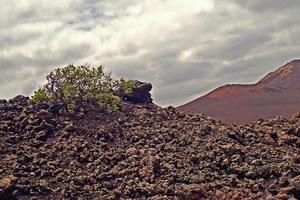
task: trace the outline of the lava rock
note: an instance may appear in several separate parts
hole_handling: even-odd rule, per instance
[[[231,124],[224,124],[203,115],[190,113],[180,112],[171,107],[164,109],[152,103],[148,104],[125,101],[120,105],[126,107],[114,113],[103,113],[101,109],[87,108],[80,118],[70,114],[60,112],[65,106],[59,102],[46,105],[26,103],[24,98],[20,97],[0,105],[0,199],[46,199],[50,198],[61,199],[280,199],[300,199],[299,179],[299,150],[300,145],[299,130],[300,118],[289,119],[279,118],[256,122],[242,126]]]
[[[127,94],[121,95],[122,98],[128,101],[135,103],[141,103],[145,104],[153,102],[152,101],[152,100],[150,92],[152,88],[152,84],[150,83],[146,83],[137,81],[135,86],[129,94]]]
[[[55,114],[59,114],[61,109],[66,109],[67,107],[67,103],[60,101],[61,102],[56,102],[51,105],[50,104],[49,111],[49,112]]]
[[[9,100],[9,103],[14,104],[22,105],[26,105],[29,99],[29,97],[26,97],[22,95],[19,95]]]

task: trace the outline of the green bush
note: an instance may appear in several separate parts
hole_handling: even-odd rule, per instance
[[[58,101],[64,101],[67,105],[67,111],[73,111],[81,109],[90,104],[99,106],[101,108],[109,112],[116,111],[119,109],[121,101],[120,97],[131,92],[136,82],[132,80],[126,80],[122,79],[118,80],[113,80],[110,73],[106,74],[104,71],[102,66],[95,68],[90,68],[86,66],[79,66],[69,65],[63,68],[58,68],[46,76],[47,82],[44,86],[35,91],[32,99],[34,102],[45,101],[53,102]]]
[[[44,90],[40,88],[36,91],[35,91],[33,96],[32,97],[33,100],[36,101],[42,101],[46,99],[44,99],[45,97]]]

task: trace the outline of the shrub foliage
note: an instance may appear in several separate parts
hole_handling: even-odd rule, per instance
[[[66,103],[67,107],[67,111],[73,111],[86,108],[84,106],[91,104],[96,105],[105,110],[110,112],[119,110],[121,101],[120,96],[131,92],[136,82],[132,80],[123,80],[125,79],[113,80],[111,77],[111,73],[105,73],[102,66],[95,68],[90,68],[86,66],[79,66],[69,65],[63,68],[58,68],[46,76],[47,82],[44,86],[35,91],[32,100],[36,102],[47,101],[51,102],[62,101]]]

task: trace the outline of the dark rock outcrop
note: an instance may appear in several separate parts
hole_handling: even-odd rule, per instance
[[[59,102],[55,102],[51,104],[53,105],[50,105],[49,109],[49,113],[50,112],[54,114],[59,114],[60,110],[65,109],[67,108],[67,104],[65,102],[61,101]]]
[[[26,97],[22,95],[19,95],[9,100],[9,103],[14,104],[24,105],[28,102],[29,98],[30,97]]]
[[[124,99],[131,102],[136,103],[140,103],[144,104],[151,103],[152,101],[151,95],[150,92],[152,88],[152,84],[150,83],[141,82],[137,81],[135,87],[133,88],[131,93],[122,95],[123,99]]]

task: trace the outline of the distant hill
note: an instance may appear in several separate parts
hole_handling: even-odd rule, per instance
[[[277,116],[291,117],[296,112],[300,111],[300,60],[294,60],[272,72],[267,75],[255,84],[230,84],[222,86],[203,96],[183,105],[178,107],[179,110],[191,112],[199,112],[225,122],[242,124],[249,123],[252,121],[260,119],[268,119]]]

